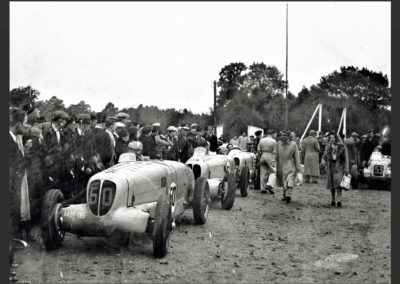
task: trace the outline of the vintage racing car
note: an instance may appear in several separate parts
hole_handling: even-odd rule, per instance
[[[105,237],[111,237],[116,234],[145,233],[152,233],[153,239],[153,252],[155,257],[162,257],[167,254],[169,234],[175,225],[175,219],[182,214],[189,207],[193,208],[193,212],[195,223],[200,224],[206,223],[208,213],[210,197],[210,191],[205,179],[195,180],[191,169],[183,163],[172,161],[141,161],[129,160],[113,166],[92,176],[88,183],[86,191],[86,203],[78,204],[65,204],[63,195],[59,189],[51,189],[45,194],[42,206],[41,231],[44,246],[48,249],[58,248],[63,242],[65,231],[80,236]]]
[[[390,189],[391,183],[391,157],[389,156],[382,155],[382,152],[376,151],[372,153],[366,168],[364,168],[363,173],[364,178],[368,184],[369,188],[375,188],[383,186]]]
[[[227,143],[220,145],[218,153],[230,156],[234,158],[235,164],[235,171],[236,181],[239,188],[240,188],[241,196],[244,197],[248,196],[249,191],[248,191],[250,182],[254,182],[254,186],[256,187],[255,181],[259,181],[259,176],[260,175],[256,176],[258,172],[256,167],[257,159],[256,155],[252,152],[245,151],[238,146]]]
[[[192,169],[196,183],[200,181],[207,184],[211,198],[220,198],[222,208],[226,210],[230,210],[234,203],[236,193],[235,170],[235,163],[233,157],[229,156],[210,153],[207,153],[207,149],[203,147],[197,147],[194,151],[194,155],[185,163]]]
[[[228,149],[227,155],[233,157],[235,162],[235,169],[236,181],[239,188],[240,188],[241,196],[244,197],[248,196],[249,190],[249,183],[254,179],[255,175],[256,155],[251,152],[247,152],[243,150],[238,146],[234,146],[230,147],[228,144]]]

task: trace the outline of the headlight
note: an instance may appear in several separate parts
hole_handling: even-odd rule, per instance
[[[364,175],[365,177],[369,177],[370,175],[370,173],[369,169],[365,168],[364,171]]]

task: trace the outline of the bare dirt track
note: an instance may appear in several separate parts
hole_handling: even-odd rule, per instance
[[[192,210],[187,210],[170,237],[169,253],[162,259],[155,259],[152,255],[152,243],[150,238],[143,235],[134,236],[127,247],[116,247],[112,242],[97,238],[79,238],[67,233],[62,247],[55,251],[44,251],[39,241],[30,243],[30,247],[23,251],[18,251],[14,257],[19,265],[15,270],[20,283],[180,283],[184,282],[197,283],[348,283],[390,283],[391,255],[390,237],[391,229],[390,201],[391,195],[390,191],[360,189],[344,192],[343,208],[331,208],[330,203],[330,192],[325,189],[325,181],[321,179],[318,184],[305,184],[294,189],[292,204],[287,204],[281,200],[282,193],[279,189],[275,195],[264,194],[256,190],[250,190],[249,196],[245,198],[241,197],[238,189],[234,207],[229,211],[222,210],[218,202],[213,202],[206,225],[194,225]]]

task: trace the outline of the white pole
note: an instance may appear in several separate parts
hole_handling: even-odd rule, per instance
[[[318,104],[308,124],[302,136],[301,135],[300,143],[301,143],[310,125],[311,124],[314,117],[316,113],[320,107],[322,105]]]
[[[321,132],[322,122],[322,104],[320,104],[319,111],[319,119],[318,132]]]
[[[347,112],[347,108],[344,108],[343,113],[344,111],[343,125],[344,125],[343,129],[343,133],[346,140],[346,131],[347,133],[346,125],[347,127],[346,122]]]
[[[342,124],[344,115],[344,111],[343,110],[341,117],[338,129],[337,134],[341,133],[340,132],[340,131]]]

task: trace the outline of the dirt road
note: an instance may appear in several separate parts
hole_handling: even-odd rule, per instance
[[[17,252],[15,257],[19,266],[16,270],[20,283],[168,283],[195,282],[255,283],[259,282],[288,283],[390,283],[391,253],[390,241],[391,225],[390,205],[391,195],[390,191],[366,190],[352,190],[344,193],[343,208],[330,208],[330,193],[325,189],[324,181],[320,179],[319,184],[309,184],[294,188],[293,201],[289,205],[280,200],[282,192],[278,191],[275,195],[263,194],[259,191],[251,190],[248,197],[241,198],[238,189],[234,207],[229,211],[222,210],[217,202],[213,202],[206,225],[194,225],[192,211],[188,210],[178,223],[171,236],[168,256],[162,259],[155,259],[152,255],[151,239],[141,235],[132,238],[128,247],[113,247],[113,243],[99,238],[78,238],[73,235],[67,234],[62,248],[49,252],[42,249],[40,242],[33,242],[27,250]]]

